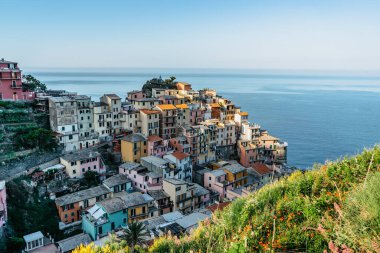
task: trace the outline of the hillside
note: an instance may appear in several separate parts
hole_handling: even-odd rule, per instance
[[[296,172],[289,177],[265,187],[250,196],[236,200],[227,208],[213,216],[211,220],[204,222],[190,235],[179,239],[168,236],[156,240],[150,248],[148,252],[227,252],[231,253],[252,252],[322,252],[329,249],[333,252],[380,252],[380,195],[380,148],[376,147],[352,158],[346,158],[320,166],[316,166],[313,170],[304,173]],[[102,249],[98,248],[96,252],[124,252],[129,249],[123,243],[119,244],[114,243]],[[76,249],[75,253],[96,251],[89,246]],[[135,251],[144,252],[140,247]]]

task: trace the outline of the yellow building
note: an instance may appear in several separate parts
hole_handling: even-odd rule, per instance
[[[177,124],[178,126],[185,125],[190,125],[190,112],[189,108],[187,104],[179,104],[174,106],[178,109],[177,116]]]
[[[125,211],[129,212],[128,213],[128,223],[130,223],[135,220],[140,220],[145,219],[149,217],[149,212],[148,208],[150,202],[153,202],[153,200],[150,196],[146,194],[142,194],[138,192],[135,192],[127,194],[125,193],[115,194],[115,197],[118,197],[123,200],[124,204]]]
[[[241,165],[237,163],[232,163],[223,167],[222,168],[226,174],[226,178],[230,185],[232,185],[234,188],[242,186],[248,183],[248,175],[247,168],[246,168]]]
[[[145,137],[141,134],[134,133],[129,135],[125,137],[121,140],[121,150],[122,158],[123,162],[136,162],[136,163],[140,162],[140,158],[143,157],[147,156],[147,141]]]

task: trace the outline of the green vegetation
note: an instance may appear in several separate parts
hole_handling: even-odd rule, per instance
[[[46,85],[31,75],[23,75],[23,79],[22,86],[23,84],[23,89],[27,91],[42,92],[46,91],[47,89]]]
[[[54,236],[55,239],[59,239],[63,236],[58,227],[58,217],[54,202],[52,200],[39,196],[38,188],[29,186],[25,183],[29,179],[25,176],[22,176],[6,183],[7,190],[8,216],[9,227],[13,230],[9,232],[13,237],[6,241],[9,252],[15,252],[10,249],[14,249],[21,245],[19,245],[20,239],[22,240],[22,236],[31,233],[41,230],[44,234],[49,233]]]
[[[176,88],[176,83],[175,81],[176,77],[172,76],[169,78],[164,80],[160,77],[158,78],[154,78],[150,80],[146,81],[142,88],[142,91],[147,94],[148,97],[151,97],[152,93],[152,89],[155,88],[172,89]]]
[[[58,145],[57,141],[52,131],[43,128],[39,128],[35,127],[36,128],[28,128],[22,129],[22,128],[17,130],[14,136],[14,140],[15,146],[19,149],[28,149],[37,148],[40,150],[51,151],[57,147]]]
[[[128,227],[125,231],[125,236],[124,238],[125,240],[131,248],[132,250],[130,251],[134,252],[135,246],[140,245],[141,245],[143,241],[142,238],[144,236],[145,232],[145,228],[143,223],[137,221],[133,221]]]
[[[146,251],[153,252],[226,252],[233,253],[256,252],[321,252],[328,250],[335,252],[379,252],[380,214],[380,148],[376,147],[372,150],[366,150],[361,154],[351,158],[345,158],[340,161],[319,166],[315,166],[313,170],[305,172],[297,172],[286,178],[264,187],[250,196],[236,200],[229,206],[221,212],[217,212],[211,219],[204,222],[190,235],[179,238],[168,236],[157,239]],[[76,253],[89,252],[99,252],[90,247]],[[121,252],[109,250],[100,252]]]
[[[94,171],[88,171],[84,173],[83,183],[89,188],[89,187],[93,187],[99,185],[100,183],[100,178],[99,173],[98,173]]]

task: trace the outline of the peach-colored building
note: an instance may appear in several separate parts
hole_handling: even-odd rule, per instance
[[[159,129],[160,131],[160,112],[157,110],[141,109],[140,111],[141,129],[141,133],[146,136],[154,135],[158,135],[160,134]]]
[[[132,101],[134,100],[146,98],[146,94],[139,90],[133,90],[135,91],[131,91],[127,93],[127,97],[128,101]]]
[[[104,177],[106,172],[106,167],[101,157],[100,153],[87,149],[86,149],[66,154],[60,158],[60,163],[65,166],[65,171],[67,175],[71,178],[83,178],[84,174],[88,171],[98,172],[101,177]]]
[[[169,140],[164,140],[160,137],[157,135],[151,135],[147,137],[148,143],[148,148],[147,146],[148,156],[152,156],[150,155],[161,157],[168,152],[172,148],[169,148]]]

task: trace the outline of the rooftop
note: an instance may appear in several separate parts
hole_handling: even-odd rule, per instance
[[[135,143],[136,142],[146,141],[146,139],[142,134],[134,133],[132,134],[131,134],[127,136],[125,136],[122,140]]]
[[[196,185],[195,194],[197,196],[202,196],[210,193],[209,190],[206,189],[198,184],[194,183],[195,187]]]
[[[110,188],[115,186],[129,182],[131,182],[127,175],[123,174],[117,174],[103,181],[103,184],[108,187]]]
[[[223,167],[221,168],[224,170],[226,170],[234,174],[236,174],[240,172],[242,172],[248,169],[245,168],[245,167],[237,163],[235,164],[230,164]]]
[[[167,193],[162,190],[154,190],[152,191],[148,191],[148,194],[155,200],[163,199],[166,198],[170,197]]]
[[[273,171],[264,164],[258,163],[254,163],[252,166],[253,170],[258,173],[258,174],[262,176],[268,174],[272,173]]]
[[[41,231],[39,231],[23,236],[23,238],[25,242],[29,242],[37,240],[43,238],[44,236]]]
[[[93,187],[88,189],[76,192],[62,196],[56,199],[55,202],[57,205],[61,206],[69,204],[78,202],[83,200],[92,198],[103,195],[110,192],[105,186],[101,185],[99,186]]]
[[[122,164],[118,167],[120,168],[130,170],[137,168],[142,165],[138,164],[140,163],[130,162],[126,162]]]
[[[138,192],[128,193],[125,192],[115,193],[115,197],[119,197],[120,198],[124,201],[125,207],[126,208],[132,207],[135,206],[142,205],[147,203],[147,201],[142,194]]]
[[[218,169],[214,170],[208,172],[216,177],[223,176],[221,175],[226,175],[225,171],[222,169]]]
[[[174,156],[176,159],[181,160],[185,159],[185,158],[189,157],[189,154],[179,151],[175,151],[172,153],[168,155],[170,155]]]
[[[104,96],[106,96],[112,99],[121,99],[118,95],[114,94],[104,94]]]
[[[114,197],[114,198],[107,199],[100,202],[98,202],[98,205],[102,206],[108,214],[109,213],[114,213],[122,210],[125,209],[125,203],[122,199],[118,197]]]
[[[100,155],[101,154],[96,151],[94,151],[90,149],[85,149],[74,152],[73,152],[66,154],[62,157],[61,158],[65,160],[70,162],[79,161],[85,160],[91,158],[99,157]]]
[[[162,110],[176,110],[176,107],[174,105],[170,104],[163,104],[155,106]]]
[[[160,114],[160,111],[156,110],[142,109],[140,109],[140,113],[141,112],[145,114],[149,114],[147,115],[152,114]]]
[[[81,245],[86,245],[92,242],[92,241],[89,235],[84,233],[82,233],[77,235],[76,235],[57,242],[58,245],[62,252],[68,252],[72,250]]]
[[[146,162],[149,163],[154,164],[156,166],[164,166],[168,164],[169,162],[161,158],[154,156],[145,156],[147,157],[142,157],[141,160]]]
[[[228,206],[231,202],[225,202],[221,203],[218,203],[211,205],[207,207],[206,208],[210,210],[212,212],[214,212],[218,210],[219,211],[223,210],[224,208]]]
[[[166,178],[162,180],[165,181],[166,181],[170,183],[175,185],[179,185],[188,184],[188,182],[185,181],[180,179],[169,178]],[[193,184],[193,183],[189,183],[190,184],[194,185]]]
[[[156,142],[164,140],[160,137],[156,135],[151,135],[149,136],[148,137],[148,141],[151,142]]]
[[[184,109],[189,109],[188,105],[186,104],[179,104],[175,106],[177,107],[175,108]]]
[[[175,222],[185,229],[187,229],[196,225],[198,225],[199,222],[204,220],[207,218],[209,218],[209,215],[197,212],[195,212],[176,220]]]

